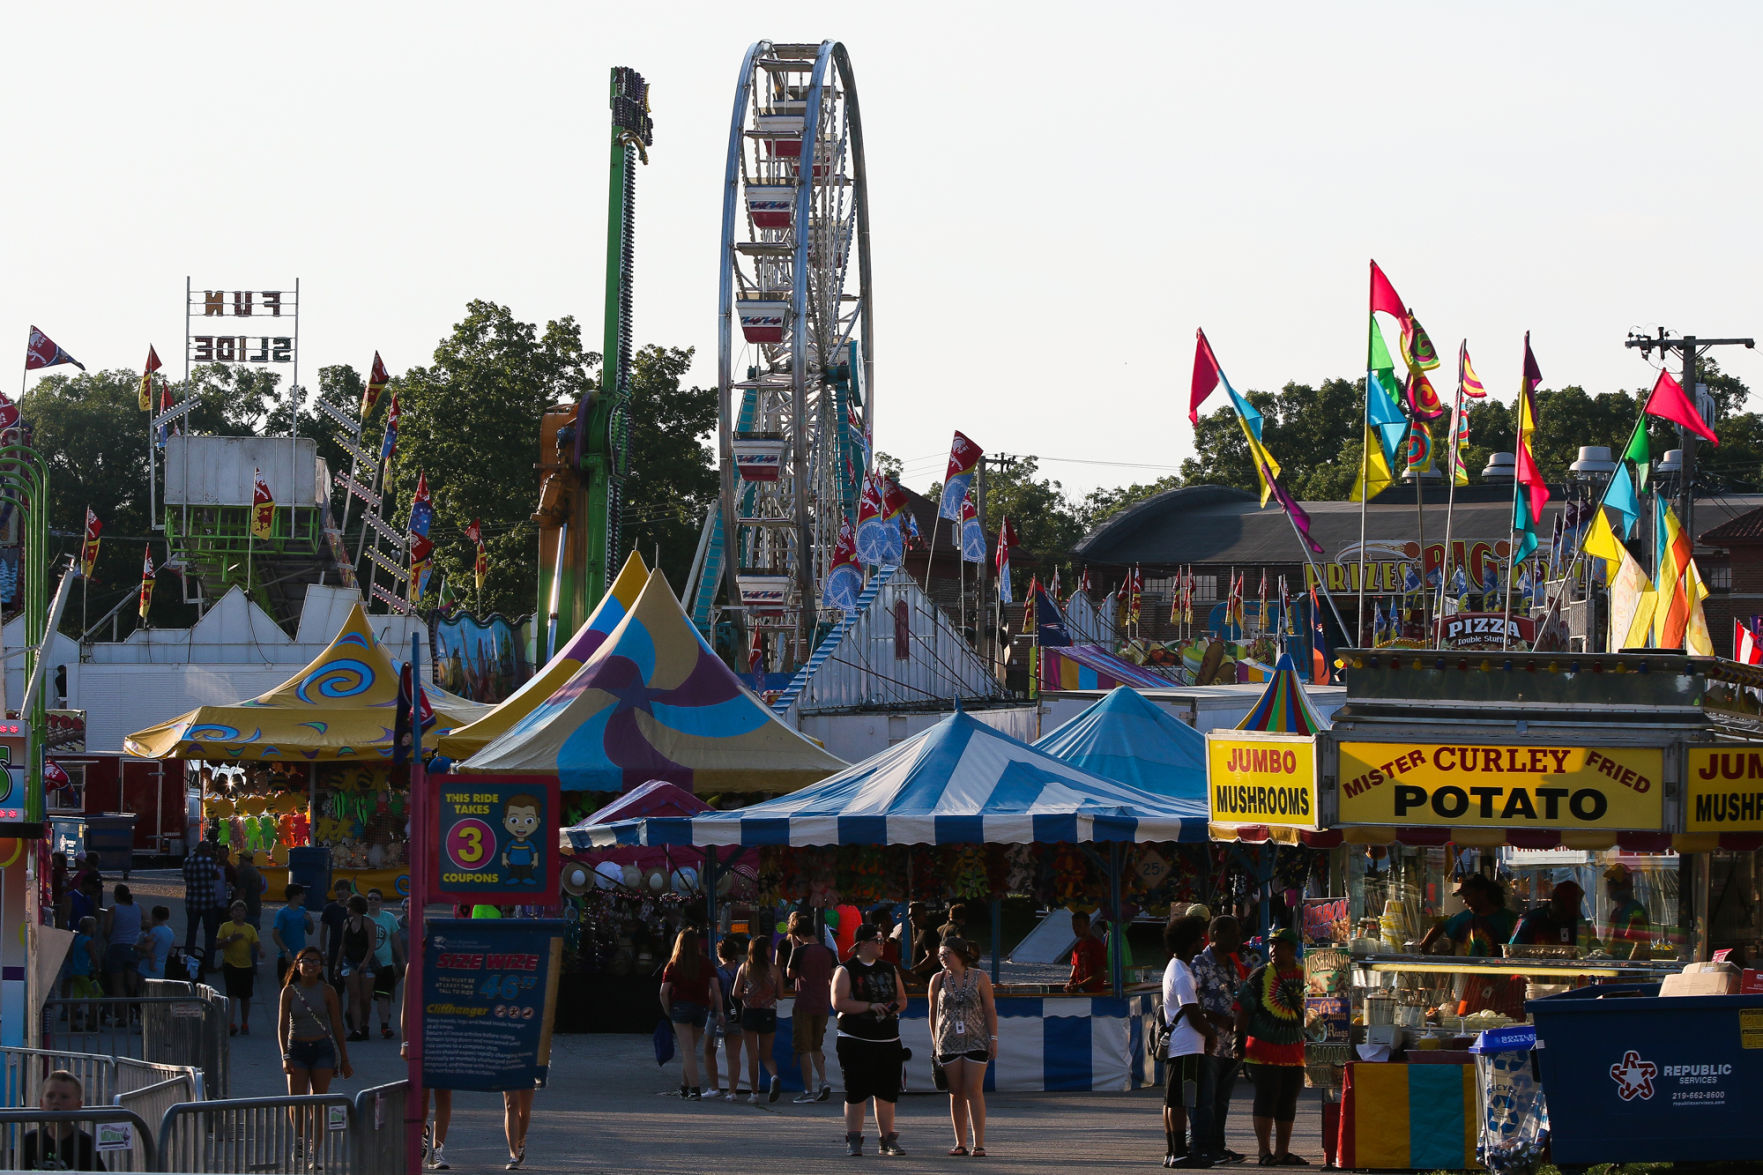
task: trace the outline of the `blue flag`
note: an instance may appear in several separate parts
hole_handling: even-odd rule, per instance
[[[1618,511],[1623,517],[1623,523],[1618,538],[1625,540],[1630,537],[1640,514],[1640,508],[1634,485],[1625,462],[1619,463],[1605,498],[1605,505]]]

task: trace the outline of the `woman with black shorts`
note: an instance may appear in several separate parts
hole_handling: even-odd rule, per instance
[[[286,975],[279,999],[278,1033],[289,1095],[326,1094],[337,1071],[346,1079],[353,1073],[342,1037],[340,1003],[334,989],[324,979],[324,957],[318,946],[307,946],[300,951]],[[296,1158],[314,1150],[317,1139],[316,1115],[306,1112],[304,1122],[299,1107],[290,1107],[289,1113],[296,1132]]]
[[[356,894],[349,896],[347,904],[348,914],[343,926],[339,956],[339,973],[343,979],[353,1031],[347,1035],[350,1041],[364,1041],[368,1039],[367,1031],[374,987],[373,953],[376,937],[375,927],[367,918],[367,902],[364,896]]]
[[[845,1090],[846,1155],[861,1156],[866,1103],[872,1099],[882,1155],[904,1156],[894,1125],[903,1058],[899,1032],[899,1014],[907,1002],[899,969],[881,958],[881,929],[872,923],[863,923],[855,931],[855,954],[834,972],[832,1008],[838,1013],[836,1046]]]
[[[774,1103],[780,1096],[781,1084],[773,1051],[777,1019],[776,1006],[780,988],[780,974],[772,959],[770,937],[763,933],[752,935],[748,948],[748,955],[735,977],[734,988],[740,1003],[740,1026],[749,1057],[750,1102],[757,1104],[760,1099],[759,1073],[761,1062],[769,1076],[767,1100]]]
[[[1260,1153],[1260,1165],[1308,1166],[1308,1161],[1290,1151],[1290,1141],[1304,1075],[1304,971],[1296,958],[1297,934],[1285,927],[1269,936],[1272,961],[1252,971],[1238,990],[1237,1031],[1242,1054],[1254,1084],[1253,1122]]]
[[[955,1157],[970,1154],[966,1141],[971,1121],[973,1157],[985,1157],[986,1109],[982,1084],[988,1063],[996,1059],[998,1047],[998,1019],[989,976],[967,964],[969,944],[957,935],[942,939],[939,956],[943,969],[931,978],[928,991],[933,1045],[937,1063],[945,1073],[956,1144],[947,1152]]]

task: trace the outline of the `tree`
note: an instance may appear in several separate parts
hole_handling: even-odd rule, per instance
[[[1151,483],[1112,488],[1100,487],[1089,492],[1075,510],[1081,531],[1086,534],[1093,532],[1115,515],[1134,505],[1181,486],[1182,480],[1179,474],[1172,474]]]
[[[691,362],[693,350],[652,346],[640,349],[632,358],[629,475],[624,485],[623,545],[651,561],[659,548],[661,567],[675,591],[683,593],[706,513],[719,498],[720,482],[714,451],[705,443],[717,426],[717,389],[680,386]]]
[[[582,349],[579,326],[571,316],[546,324],[543,331],[517,319],[506,306],[473,299],[460,323],[437,345],[431,365],[414,367],[392,380],[389,389],[399,395],[403,415],[390,479],[399,505],[387,511],[387,521],[401,530],[419,475],[426,472],[435,514],[430,534],[435,546],[432,592],[446,575],[479,614],[523,615],[534,611],[537,585],[535,561],[536,527],[531,517],[539,486],[533,467],[538,458],[541,414],[552,404],[574,404],[594,386],[590,373],[600,356]],[[463,533],[474,518],[481,519],[490,567],[482,593],[460,591],[471,585],[476,550]]]

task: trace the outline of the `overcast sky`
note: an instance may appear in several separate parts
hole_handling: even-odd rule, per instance
[[[843,40],[851,53],[863,110],[873,218],[877,439],[919,486],[939,477],[955,427],[992,452],[1036,453],[1070,490],[1157,478],[1192,450],[1185,412],[1194,327],[1202,325],[1239,390],[1363,373],[1367,259],[1375,256],[1446,354],[1465,336],[1489,389],[1510,400],[1527,327],[1547,383],[1602,391],[1648,384],[1653,371],[1621,342],[1631,328],[1729,336],[1761,333],[1756,71],[1763,7],[1749,4],[1044,4],[428,3],[35,4],[11,11],[0,88],[0,135],[14,150],[0,220],[0,336],[22,345],[33,322],[90,367],[138,367],[150,342],[179,374],[184,288],[301,288],[302,382],[330,363],[366,368],[376,347],[394,372],[427,360],[471,298],[495,299],[529,321],[574,314],[597,351],[602,307],[609,66],[632,65],[651,79],[656,144],[637,181],[636,339],[698,349],[697,381],[715,380],[717,256],[724,155],[736,72],[751,41]],[[1754,387],[1763,385],[1763,358],[1733,351],[1720,360]]]

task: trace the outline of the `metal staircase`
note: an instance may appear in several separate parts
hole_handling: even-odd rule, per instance
[[[857,598],[856,607],[842,618],[793,677],[788,685],[771,704],[774,714],[782,719],[794,704],[812,676],[837,650],[844,639],[898,568],[886,567],[879,570]]]

